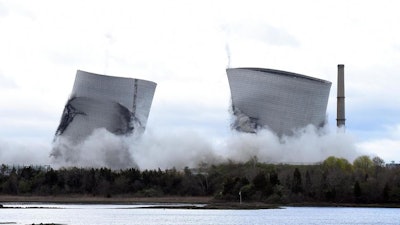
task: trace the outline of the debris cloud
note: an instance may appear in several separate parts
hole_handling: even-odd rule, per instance
[[[330,156],[342,157],[352,161],[359,155],[355,143],[355,138],[348,134],[340,132],[330,133],[326,127],[318,129],[310,125],[304,128],[294,131],[293,135],[280,137],[266,129],[259,130],[255,133],[248,133],[234,132],[226,138],[220,139],[218,143],[212,142],[210,138],[191,131],[171,132],[167,134],[163,134],[150,130],[139,138],[132,136],[119,136],[102,129],[98,129],[81,144],[70,148],[68,140],[58,140],[52,154],[54,163],[59,166],[106,167],[117,169],[136,167],[140,169],[166,169],[174,167],[180,169],[187,167],[192,168],[197,166],[201,163],[215,164],[231,160],[243,162],[255,157],[261,162],[274,163],[307,164],[319,163]]]
[[[20,143],[8,142],[0,139],[0,163],[12,165],[50,165],[55,168],[66,167],[107,167],[115,170],[135,167],[141,169],[168,169],[174,167],[178,169],[197,167],[200,163],[215,164],[225,162],[229,160],[244,162],[256,157],[259,162],[271,163],[311,164],[320,162],[330,156],[343,157],[351,162],[361,154],[358,150],[355,138],[348,132],[330,132],[328,128],[318,129],[310,125],[304,128],[295,131],[293,135],[279,137],[271,131],[266,129],[261,129],[254,133],[245,133],[233,131],[225,137],[215,141],[206,135],[202,135],[193,130],[177,131],[166,133],[149,129],[139,138],[134,135],[116,135],[103,128],[95,129],[93,133],[79,144],[75,144],[66,138],[60,138],[51,146],[38,143],[24,145]]]

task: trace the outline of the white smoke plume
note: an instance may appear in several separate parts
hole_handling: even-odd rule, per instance
[[[342,132],[334,133],[327,132],[323,130],[317,129],[314,126],[310,125],[306,127],[295,131],[293,136],[285,136],[280,138],[269,130],[263,129],[254,134],[248,133],[235,133],[233,137],[227,139],[225,149],[232,160],[244,161],[256,156],[260,162],[277,163],[310,164],[320,162],[330,156],[342,157],[348,159],[351,163],[359,154],[355,145],[355,139],[350,135]]]
[[[191,131],[179,132],[174,132],[166,134],[158,134],[150,131],[137,141],[131,146],[131,152],[135,161],[140,168],[160,168],[164,169],[173,167],[180,168],[188,167],[192,168],[198,166],[200,162],[214,163],[223,162],[223,157],[219,155],[213,145],[208,138]]]
[[[92,134],[83,141],[76,144],[67,138],[59,135],[53,144],[53,148],[50,156],[51,156],[53,164],[57,167],[68,167],[72,166],[85,167],[107,167],[113,169],[122,169],[136,166],[129,151],[129,137],[123,136],[115,135],[103,128],[95,129]]]
[[[194,132],[176,133],[172,133],[161,135],[150,132],[140,138],[133,136],[126,136],[116,135],[104,129],[95,129],[93,133],[81,143],[76,144],[65,137],[59,136],[53,144],[53,149],[51,153],[52,161],[55,167],[69,167],[73,166],[82,167],[107,167],[113,169],[122,169],[134,167],[142,169],[155,169],[159,168],[166,169],[174,167],[178,168],[191,167],[195,167],[201,162],[215,163],[222,161],[220,157],[216,155],[212,145],[208,142],[206,137],[202,137]]]
[[[230,48],[228,42],[225,46],[225,51],[227,56],[227,60],[228,60],[226,68],[231,68],[231,53]]]
[[[142,169],[166,169],[174,167],[180,169],[186,167],[193,168],[203,162],[213,164],[231,160],[243,162],[255,157],[261,162],[274,163],[310,164],[320,162],[330,156],[343,157],[351,162],[362,153],[357,150],[355,138],[351,134],[340,132],[329,132],[326,128],[322,131],[310,125],[305,128],[295,131],[294,135],[280,138],[269,130],[260,130],[256,133],[242,133],[234,131],[228,136],[216,142],[211,141],[210,137],[200,135],[194,131],[171,132],[166,134],[157,133],[149,129],[140,139],[130,136],[121,136],[113,134],[104,129],[98,129],[80,144],[74,144],[65,138],[61,137],[54,142],[52,152],[50,145],[27,142],[13,142],[0,140],[0,163],[12,165],[50,165],[55,168],[76,166],[81,167],[106,167],[114,169],[121,169],[135,167]],[[51,151],[52,156],[48,158]]]
[[[320,162],[330,156],[342,157],[352,162],[357,156],[361,155],[357,150],[354,139],[351,135],[340,132],[329,132],[326,128],[318,129],[310,125],[302,129],[296,130],[292,136],[284,136],[280,138],[272,132],[266,129],[260,130],[256,133],[246,133],[234,132],[228,137],[222,139],[217,143],[211,141],[209,137],[203,136],[193,131],[172,132],[165,134],[157,133],[149,130],[140,138],[115,135],[104,129],[97,129],[81,144],[73,145],[67,140],[61,138],[54,143],[57,150],[53,151],[53,155],[58,154],[53,161],[57,167],[64,166],[95,167],[108,167],[114,169],[121,169],[135,167],[142,169],[166,169],[174,167],[180,169],[187,167],[192,168],[197,166],[201,163],[215,164],[229,160],[243,162],[255,157],[261,162],[272,163],[311,164]]]
[[[311,164],[321,162],[330,156],[343,157],[351,162],[358,156],[362,154],[357,151],[355,140],[351,135],[340,132],[328,132],[327,128],[317,129],[314,126],[310,125],[302,129],[295,131],[293,135],[280,138],[270,131],[265,129],[260,130],[256,133],[247,133],[233,132],[231,136],[225,138],[218,143],[212,143],[209,138],[203,137],[193,132],[186,132],[164,135],[157,135],[153,133],[144,135],[143,139],[139,140],[136,146],[131,146],[131,152],[135,161],[140,168],[183,168],[184,166],[195,167],[202,162],[211,164],[231,160],[243,162],[255,157],[261,162],[276,163]]]

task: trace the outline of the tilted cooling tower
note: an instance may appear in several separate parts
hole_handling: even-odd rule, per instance
[[[245,132],[256,132],[258,128],[267,127],[279,135],[288,135],[292,134],[293,130],[299,128],[312,124],[318,127],[323,125],[325,121],[327,104],[331,85],[331,82],[315,78],[294,73],[270,69],[254,68],[233,68],[227,70],[227,74],[231,91],[232,103],[232,109],[236,119],[232,125],[234,129]]]
[[[66,137],[76,143],[90,135],[96,128],[104,128],[113,133],[119,135],[129,134],[133,132],[143,132],[145,128],[156,86],[156,83],[149,81],[139,79],[116,77],[96,74],[78,70],[76,76],[75,81],[71,95],[66,105],[58,128],[56,132],[56,137],[61,136]]]

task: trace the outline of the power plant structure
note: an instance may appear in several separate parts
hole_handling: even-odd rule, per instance
[[[320,127],[324,125],[326,120],[326,110],[331,86],[331,82],[316,78],[295,73],[271,69],[257,68],[228,68],[226,70],[231,91],[232,109],[235,118],[232,124],[232,128],[242,132],[256,133],[259,128],[268,128],[280,136],[285,135],[291,135],[295,129],[301,128],[311,124]]]
[[[337,127],[340,128],[345,128],[345,99],[344,70],[344,66],[343,64],[339,64],[338,67],[337,96]]]
[[[126,135],[134,133],[142,133],[145,129],[153,98],[157,84],[151,81],[129,78],[118,77],[96,74],[78,70],[76,76],[71,95],[65,106],[60,122],[55,135],[55,139],[60,136],[66,137],[74,143],[78,143],[86,138],[97,128],[104,128],[108,131],[117,135]]]

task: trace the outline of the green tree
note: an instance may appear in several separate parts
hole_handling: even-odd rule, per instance
[[[388,183],[386,183],[383,189],[382,194],[383,200],[384,202],[388,202],[389,200],[390,193],[390,189]]]
[[[375,171],[374,176],[376,178],[378,178],[383,171],[385,166],[385,161],[381,158],[377,156],[375,156],[372,160],[372,161],[374,165],[374,173]]]
[[[307,193],[308,197],[315,197],[315,190],[314,192],[313,187],[310,172],[309,174],[309,170],[306,171],[305,180],[305,192]]]
[[[254,186],[255,190],[259,191],[263,191],[266,187],[268,183],[268,181],[267,180],[264,172],[259,172],[254,178],[252,182]]]
[[[377,156],[375,156],[372,160],[373,163],[375,167],[384,167],[385,165],[385,161],[381,158]]]
[[[360,170],[366,173],[368,173],[373,169],[374,165],[373,161],[371,160],[369,156],[365,155],[361,156],[360,156],[353,161],[353,165],[355,168]]]
[[[336,201],[336,198],[342,202],[349,202],[353,201],[353,190],[352,188],[354,184],[353,177],[353,167],[347,160],[343,158],[339,158],[332,156],[326,159],[322,164],[323,176],[324,181],[324,185],[322,188],[322,192],[326,200],[331,201]]]
[[[223,185],[223,189],[222,194],[223,196],[231,194],[233,194],[233,190],[235,186],[239,179],[239,178],[232,179],[231,177],[228,177],[225,181]]]
[[[360,199],[362,193],[360,185],[358,181],[356,181],[354,185],[354,196],[356,200],[357,203],[358,201],[359,203]]]
[[[279,178],[277,173],[275,172],[277,171],[273,171],[271,172],[270,173],[270,177],[269,175],[270,179],[270,182],[272,186],[275,186],[280,184]]]
[[[346,172],[351,172],[352,170],[352,166],[347,160],[343,158],[339,158],[332,156],[329,157],[323,161],[322,165],[325,171],[340,170]]]
[[[8,171],[9,171],[9,167],[7,165],[3,164],[2,164],[0,168],[0,175],[5,176]]]
[[[301,173],[300,172],[298,168],[295,168],[293,175],[292,190],[293,193],[298,193],[303,192],[302,181]]]
[[[18,194],[18,178],[15,167],[14,169],[13,167],[10,174],[7,179],[3,184],[3,188],[4,193],[9,194]]]

